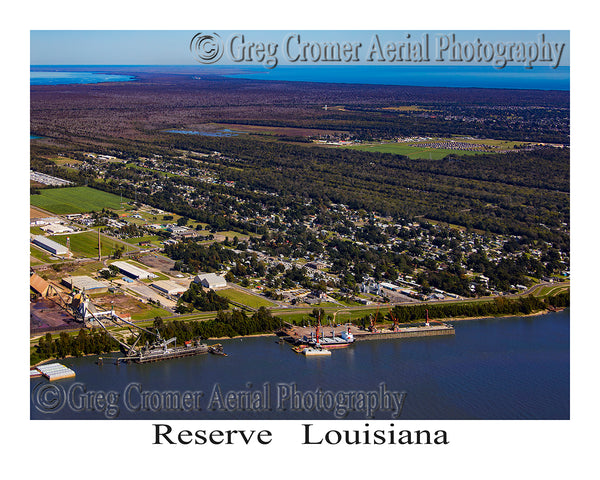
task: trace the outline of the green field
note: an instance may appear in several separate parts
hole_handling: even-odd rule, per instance
[[[271,302],[261,297],[246,293],[239,290],[232,288],[218,291],[218,295],[240,304],[245,305],[251,308],[258,308],[262,306],[268,307],[275,305]]]
[[[44,263],[61,262],[57,259],[53,259],[49,253],[37,248],[30,244],[30,258],[30,263],[33,265]]]
[[[63,245],[66,245],[68,236],[70,239],[70,250],[75,254],[84,257],[97,257],[98,253],[98,235],[96,231],[89,231],[85,232],[66,235],[56,235],[49,237],[53,240]],[[123,245],[122,243],[104,236],[101,236],[101,243],[102,255],[104,256],[113,254],[117,246]]]
[[[162,238],[155,235],[146,235],[148,236],[129,238],[124,239],[122,240],[132,245],[136,245],[140,242],[149,242],[154,246],[160,246],[160,242],[164,240]],[[140,247],[143,248],[145,247]]]
[[[65,188],[41,189],[39,195],[30,195],[30,201],[31,205],[44,209],[56,214],[84,213],[94,211],[99,211],[105,208],[116,210],[122,209],[120,196],[108,193],[88,187],[69,187]],[[129,201],[123,198],[123,202]]]
[[[377,152],[384,153],[390,153],[400,155],[404,155],[411,159],[426,159],[439,160],[451,154],[458,155],[473,155],[485,153],[491,153],[483,151],[465,151],[446,149],[440,149],[424,147],[418,147],[400,143],[380,143],[378,144],[367,144],[354,146],[344,147],[356,150]]]
[[[149,319],[154,319],[156,316],[165,317],[172,315],[172,313],[166,310],[159,307],[149,307],[148,309],[142,312],[136,313],[131,316],[133,321]]]

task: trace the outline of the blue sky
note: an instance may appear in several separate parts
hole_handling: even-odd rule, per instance
[[[30,65],[198,65],[190,53],[189,45],[192,38],[199,31],[141,30],[118,31],[114,30],[32,30],[30,36]],[[544,33],[547,41],[566,44],[562,56],[560,65],[569,65],[569,32],[564,30],[506,31],[451,31],[413,31],[407,30],[393,31],[379,30],[375,31],[359,30],[352,31],[334,30],[316,30],[312,31],[292,30],[251,30],[245,31],[215,30],[225,44],[236,33],[243,33],[247,42],[275,43],[280,46],[279,55],[280,65],[288,63],[281,51],[283,41],[290,34],[299,33],[303,42],[361,42],[362,46],[360,64],[363,61],[374,34],[377,33],[382,42],[405,42],[409,32],[412,40],[420,40],[424,32],[430,35],[430,51],[434,54],[436,47],[436,40],[440,34],[447,35],[455,33],[457,42],[475,42],[478,37],[483,42],[537,42],[539,34]],[[234,64],[225,52],[218,65],[230,65]]]

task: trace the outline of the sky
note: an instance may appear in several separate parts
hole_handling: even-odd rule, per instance
[[[30,30],[30,65],[198,65],[190,51],[190,41],[200,31],[180,30]],[[544,34],[546,42],[565,44],[560,61],[561,66],[569,65],[569,30],[544,30],[510,31],[488,30],[474,31],[448,30],[444,31],[404,30],[393,31],[385,30],[291,30],[203,30],[202,33],[217,33],[222,41],[224,52],[216,64],[223,65],[234,65],[229,44],[235,34],[243,34],[245,43],[278,44],[278,65],[293,64],[284,53],[284,44],[289,35],[298,34],[292,40],[290,51],[295,58],[300,51],[300,45],[304,43],[315,43],[336,42],[342,44],[362,43],[357,64],[364,63],[376,33],[383,45],[390,43],[423,42],[423,34],[428,33],[430,55],[434,57],[441,47],[441,38],[455,34],[456,43],[469,43],[476,45],[477,39],[495,45],[522,42],[539,42],[540,34]],[[242,44],[239,35],[235,41],[236,53]],[[444,63],[448,63],[448,57],[444,53]],[[377,59],[377,54],[371,58]]]

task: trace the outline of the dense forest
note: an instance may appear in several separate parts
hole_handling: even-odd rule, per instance
[[[65,332],[61,332],[58,338],[52,340],[52,335],[48,333],[40,339],[38,344],[32,352],[30,362],[34,364],[51,357],[59,358],[63,358],[67,356],[74,356],[78,357],[84,355],[94,354],[98,355],[116,350],[120,345],[104,331],[97,329],[89,330],[81,329],[76,336],[70,335]]]
[[[177,337],[179,343],[196,338],[204,338],[202,339],[229,337],[266,333],[272,333],[283,326],[282,320],[278,317],[274,316],[265,307],[261,307],[250,316],[244,311],[236,309],[230,312],[219,311],[215,319],[206,321],[189,321],[185,322],[176,320],[165,322],[159,318],[155,319],[154,326],[160,333],[163,338]]]

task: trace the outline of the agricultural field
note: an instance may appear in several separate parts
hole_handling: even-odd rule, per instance
[[[69,187],[65,188],[44,189],[40,190],[40,194],[30,196],[30,204],[56,214],[61,214],[82,213],[94,211],[99,211],[105,208],[116,210],[122,209],[120,196],[108,193],[88,187]],[[123,202],[129,201],[123,198]]]
[[[70,240],[70,250],[76,255],[82,257],[98,257],[98,235],[96,231],[86,231],[86,232],[63,235],[56,235],[49,237],[51,239],[61,244],[66,246],[68,237]],[[117,247],[125,245],[117,240],[101,235],[101,245],[102,255],[104,256],[113,254]]]
[[[261,297],[257,296],[235,289],[230,288],[228,289],[220,290],[217,292],[219,296],[227,298],[227,299],[247,306],[251,308],[258,308],[262,306],[269,307],[275,305],[268,300]]]

